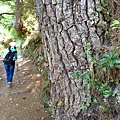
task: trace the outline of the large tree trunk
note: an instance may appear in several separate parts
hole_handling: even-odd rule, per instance
[[[108,26],[101,6],[104,6],[103,0],[34,0],[35,2],[36,12],[39,19],[40,28],[41,30],[42,40],[44,44],[46,61],[48,61],[49,77],[51,81],[51,91],[52,101],[54,109],[54,118],[57,120],[91,120],[93,119],[98,120],[98,118],[92,110],[94,115],[86,110],[85,112],[82,107],[86,105],[85,97],[86,98],[89,103],[91,100],[91,96],[89,88],[87,85],[87,81],[83,79],[79,82],[78,78],[74,78],[71,73],[75,73],[73,72],[76,71],[80,74],[86,71],[90,68],[93,69],[91,60],[91,56],[95,55],[97,56],[98,51],[100,51],[104,44],[106,46],[106,39],[104,36]],[[86,54],[81,54],[84,52]]]

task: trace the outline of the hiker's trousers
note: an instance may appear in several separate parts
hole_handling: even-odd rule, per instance
[[[6,76],[7,82],[12,82],[12,80],[13,78],[15,65],[10,65],[4,64],[4,67],[6,71]]]

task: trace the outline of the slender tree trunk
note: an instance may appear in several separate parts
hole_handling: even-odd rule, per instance
[[[22,20],[23,6],[23,0],[15,0],[15,6],[16,4],[15,12],[14,21],[13,22],[13,26],[20,35],[24,34],[22,32],[23,25]]]
[[[98,117],[95,115],[92,116],[90,112],[88,115],[87,111],[83,111],[82,106],[85,106],[86,103],[85,98],[87,97],[88,101],[91,101],[90,91],[87,85],[87,81],[83,79],[80,82],[78,78],[74,78],[72,74],[75,70],[80,74],[86,71],[90,68],[93,69],[92,67],[91,56],[96,55],[97,57],[97,52],[102,48],[103,44],[105,45],[106,38],[104,38],[105,30],[106,32],[108,26],[101,8],[104,5],[103,0],[34,0],[35,2],[36,12],[38,17],[41,30],[42,40],[44,44],[46,61],[48,61],[49,77],[51,81],[51,91],[52,101],[54,109],[54,118],[57,120],[92,120],[94,117],[94,120],[98,120]]]

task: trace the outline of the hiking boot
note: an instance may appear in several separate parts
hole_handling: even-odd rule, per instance
[[[9,88],[12,87],[12,83],[10,82],[8,82],[8,86]]]

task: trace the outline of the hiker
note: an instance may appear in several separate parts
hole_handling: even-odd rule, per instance
[[[3,57],[4,67],[6,72],[6,76],[7,82],[8,87],[12,87],[12,81],[14,73],[15,63],[16,59],[17,61],[17,56],[16,43],[15,42],[11,42],[9,45],[10,45],[8,49],[7,47],[7,49],[4,53]]]

